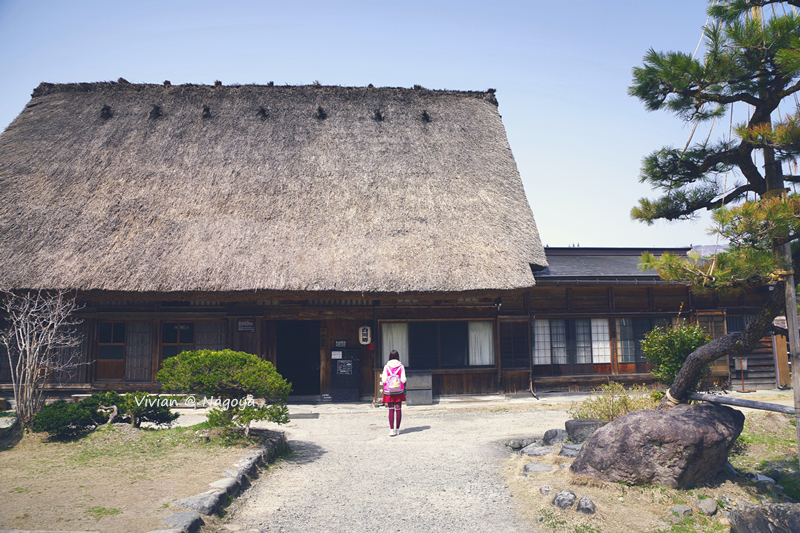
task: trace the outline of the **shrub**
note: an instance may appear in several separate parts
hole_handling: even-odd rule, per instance
[[[51,404],[47,405],[38,413],[33,417],[32,424],[32,428],[34,432],[46,432],[54,436],[62,437],[80,432],[96,426],[91,414],[91,411],[84,406],[74,403],[68,403],[63,400],[59,400]]]
[[[644,409],[657,409],[660,400],[658,391],[652,391],[641,385],[626,390],[623,385],[617,382],[611,382],[591,391],[595,396],[587,399],[580,403],[573,403],[567,413],[574,419],[597,419],[606,422],[610,422],[633,411]]]
[[[171,399],[161,397],[138,391],[126,394],[123,401],[118,405],[120,413],[129,417],[132,426],[138,428],[142,422],[148,422],[156,424],[158,426],[171,426],[172,422],[179,417],[179,414],[170,412],[170,407]]]
[[[255,355],[229,350],[217,351],[201,350],[183,352],[165,361],[157,376],[166,391],[203,394],[207,397],[199,405],[209,405],[214,407],[207,418],[213,426],[243,429],[247,435],[251,421],[266,420],[278,423],[288,423],[288,411],[285,404],[291,387],[280,375],[272,364]]]
[[[706,332],[698,324],[679,324],[665,330],[657,328],[646,334],[640,345],[645,357],[652,366],[651,374],[663,384],[669,387],[673,383],[688,356],[698,348],[708,343],[710,340]],[[692,385],[692,390],[696,390],[697,386],[711,374],[711,365],[706,365],[697,377]]]

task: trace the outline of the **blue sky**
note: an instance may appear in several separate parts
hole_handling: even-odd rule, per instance
[[[557,246],[682,246],[715,242],[706,232],[707,220],[648,226],[630,220],[628,210],[651,191],[637,180],[641,157],[666,144],[683,146],[691,130],[666,113],[647,113],[639,102],[626,94],[633,66],[639,65],[647,49],[695,51],[706,18],[703,0],[642,1],[638,0],[548,2],[526,1],[341,1],[293,0],[250,2],[230,0],[225,2],[177,0],[32,1],[0,0],[0,128],[6,128],[29,100],[31,91],[42,81],[57,83],[124,79],[140,83],[246,83],[307,84],[318,81],[325,85],[422,86],[433,89],[483,90],[496,87],[500,111],[544,245]]]

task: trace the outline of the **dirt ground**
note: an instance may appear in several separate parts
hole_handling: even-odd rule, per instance
[[[474,520],[465,522],[477,531],[494,520],[506,531],[539,531],[559,533],[610,533],[634,531],[693,532],[728,532],[728,526],[721,512],[711,519],[696,515],[679,525],[668,521],[668,509],[677,504],[693,505],[698,498],[756,503],[777,495],[759,492],[743,478],[719,477],[708,485],[687,491],[648,487],[630,487],[574,478],[565,467],[570,460],[553,455],[542,458],[523,458],[498,444],[511,437],[541,437],[546,429],[562,427],[571,403],[555,401],[536,405],[507,401],[432,408],[404,408],[404,425],[409,431],[397,438],[387,437],[385,411],[360,405],[351,411],[334,405],[308,406],[318,418],[300,418],[283,427],[297,451],[266,473],[218,519],[212,520],[204,531],[231,531],[230,526],[257,531],[306,531],[315,523],[331,525],[343,503],[332,501],[334,512],[319,507],[333,491],[324,484],[329,477],[344,494],[362,494],[364,498],[353,502],[373,501],[383,482],[376,477],[388,446],[415,463],[422,461],[426,467],[402,476],[416,517],[427,531],[470,530],[453,507],[476,510]],[[179,509],[169,506],[173,500],[201,492],[246,452],[244,448],[203,443],[189,427],[167,432],[135,430],[125,425],[117,425],[69,442],[49,442],[38,435],[25,435],[20,442],[0,442],[0,529],[141,532],[162,529],[161,519]],[[786,494],[800,500],[800,472],[798,468],[794,427],[786,415],[748,411],[744,431],[729,459],[738,470],[768,474],[775,469],[781,470]],[[539,490],[543,484],[557,490],[568,489],[595,502],[599,512],[591,517],[557,509]],[[358,516],[371,525],[376,513],[360,507],[341,516],[343,530],[364,530],[350,520]],[[520,476],[525,463],[537,461],[554,466],[552,473]],[[505,511],[480,515],[488,500]],[[419,487],[438,487],[438,491],[419,491]],[[351,486],[341,487],[341,479],[349,479]]]
[[[6,440],[0,451],[0,529],[94,531],[109,533],[129,533],[163,529],[162,519],[178,509],[169,505],[174,500],[208,490],[208,484],[220,478],[222,472],[247,453],[243,448],[202,443],[191,429],[183,428],[167,432],[135,429],[126,424],[117,424],[98,430],[83,438],[65,442],[49,442],[39,434],[28,434],[13,445]]]

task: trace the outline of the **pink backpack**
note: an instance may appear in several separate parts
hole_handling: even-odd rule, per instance
[[[401,380],[402,366],[400,366],[393,368],[389,367],[387,370],[387,379],[383,386],[384,395],[398,395],[403,393],[404,385]]]

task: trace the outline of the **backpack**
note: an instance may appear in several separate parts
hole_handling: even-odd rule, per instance
[[[387,369],[387,379],[383,386],[384,395],[398,395],[403,393],[404,385],[401,380],[402,365],[397,367]]]

